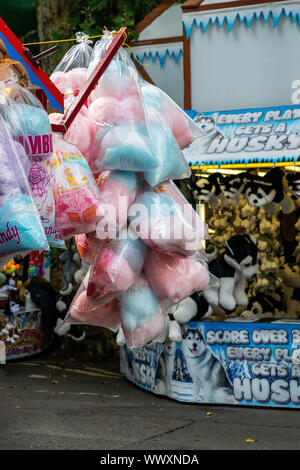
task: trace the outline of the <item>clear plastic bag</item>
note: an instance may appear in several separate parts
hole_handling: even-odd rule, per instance
[[[174,137],[167,123],[162,114],[153,108],[146,105],[145,107],[148,119],[150,135],[155,154],[159,161],[159,165],[156,169],[144,173],[145,180],[153,187],[162,182],[169,179],[175,180],[189,177],[191,173],[189,166]]]
[[[177,303],[196,292],[202,290],[208,286],[210,278],[207,266],[205,262],[189,257],[185,257],[178,255],[167,253],[163,253],[153,249],[148,250],[144,268],[148,280],[155,294],[161,299],[168,299],[174,303]]]
[[[134,234],[127,230],[127,228],[121,231],[119,238],[115,240],[108,240],[99,251],[92,265],[91,271],[88,283],[87,293],[88,297],[95,298],[104,303],[125,291],[134,283],[142,271],[147,250],[147,248],[139,238],[134,237]]]
[[[26,254],[31,251],[36,251],[49,250],[49,247],[44,230],[42,226],[39,214],[34,203],[26,175],[18,151],[20,145],[15,143],[2,117],[0,115],[0,228],[0,256],[2,257],[10,255],[10,259],[15,254]]]
[[[130,226],[141,238],[146,244],[154,248],[169,252],[174,252],[186,256],[196,254],[201,247],[201,242],[208,237],[207,225],[202,221],[200,217],[180,192],[172,181],[168,181],[152,190],[146,190],[140,193],[129,210],[129,216]]]
[[[122,171],[114,170],[101,173],[96,180],[101,194],[105,203],[111,206],[110,210],[108,210],[109,214],[115,221],[118,231],[122,230],[127,223],[127,219],[129,207],[132,205],[136,197],[138,190],[138,179],[136,173],[127,171]]]
[[[53,150],[51,126],[48,115],[41,103],[29,90],[19,84],[18,78],[9,65],[1,65],[0,70],[0,112],[5,121],[9,126],[12,136],[23,145],[28,156],[44,156],[49,157]]]
[[[101,208],[102,199],[99,189],[87,163],[84,157],[78,149],[73,145],[65,141],[58,135],[54,135],[54,152],[53,156],[48,162],[53,175],[53,189],[55,204],[55,216],[56,224],[59,229],[61,239],[66,239],[78,234],[91,232],[95,231],[98,223],[103,217],[105,212]]]
[[[134,171],[138,172],[151,170],[158,167],[158,160],[153,150],[140,88],[137,70],[125,50],[120,48],[105,71],[91,95],[88,109],[89,117],[97,126],[94,141],[86,156],[93,172],[98,173],[104,170],[111,170]],[[107,34],[102,40],[97,42],[94,48],[88,72],[89,77],[96,65],[113,40],[113,34]]]
[[[143,272],[133,285],[125,292],[120,295],[121,317],[121,323],[127,346],[131,348],[139,348],[144,346],[150,342],[164,336],[164,332],[165,324],[164,320],[166,311],[170,304],[160,300],[156,296],[150,286],[146,276]]]
[[[97,254],[106,242],[105,240],[100,240],[97,236],[96,232],[91,232],[86,234],[75,235],[75,240],[77,249],[79,254],[83,261],[90,265],[92,264],[95,259]]]
[[[201,135],[200,129],[197,125],[163,90],[158,87],[149,83],[142,79],[140,79],[141,88],[143,99],[145,104],[162,114],[174,136],[180,149],[184,149],[190,145],[195,139]]]
[[[98,302],[98,299],[87,297],[87,288],[89,276],[89,273],[87,273],[72,302],[64,321],[70,324],[84,324],[98,326],[107,328],[115,332],[117,331],[120,325],[120,304],[118,298],[115,298],[104,304]]]
[[[86,34],[81,32],[76,33],[77,42],[68,50],[54,70],[51,75],[50,78],[57,87],[65,96],[65,109],[68,109],[73,100],[78,94],[82,87],[86,83],[87,77],[87,71],[89,64],[91,55],[93,50],[91,46],[92,42]]]

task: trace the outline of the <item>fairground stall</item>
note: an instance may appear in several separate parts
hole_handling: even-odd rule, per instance
[[[300,76],[300,66],[294,58],[300,39],[299,20],[300,2],[212,2],[189,0],[183,6],[185,70],[185,109],[198,125],[201,133],[184,152],[193,174],[185,183],[192,205],[197,208],[208,224],[209,238],[204,242],[209,271],[216,281],[191,297],[197,304],[196,313],[187,316],[188,304],[183,301],[170,311],[172,330],[164,342],[157,342],[140,349],[121,348],[121,367],[128,379],[145,389],[185,402],[284,407],[298,407],[300,403],[300,271],[299,267],[300,231],[299,207],[300,187],[299,159],[300,153],[300,108],[297,104],[297,80]]]

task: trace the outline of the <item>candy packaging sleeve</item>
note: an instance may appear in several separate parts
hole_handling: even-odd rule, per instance
[[[101,298],[101,302],[105,303],[107,298],[112,298],[125,291],[133,284],[140,274],[144,264],[147,248],[140,239],[133,236],[134,234],[124,229],[120,234],[119,238],[115,240],[110,240],[102,246],[93,262],[88,283],[87,294],[88,298]]]
[[[31,251],[41,250],[49,250],[49,246],[41,222],[40,217],[33,200],[25,171],[18,153],[19,145],[14,142],[2,117],[0,117],[0,228],[0,257],[17,254],[26,254]]]
[[[168,181],[153,190],[146,190],[138,195],[134,203],[129,210],[129,216],[130,226],[141,238],[146,244],[154,248],[169,252],[173,252],[187,256],[192,255],[200,249],[200,244],[207,236],[207,228],[205,224],[172,182]]]
[[[140,79],[142,95],[145,105],[149,106],[162,114],[173,134],[177,142],[180,149],[184,149],[190,145],[195,139],[201,135],[200,129],[197,125],[163,90],[158,87],[149,83],[142,79]]]
[[[158,160],[153,150],[152,143],[149,132],[148,124],[141,93],[137,70],[125,50],[120,48],[108,66],[91,95],[88,109],[89,117],[97,126],[93,144],[86,155],[92,171],[96,173],[105,170],[116,170],[141,172],[155,169],[158,165]],[[90,75],[113,39],[114,34],[108,34],[95,44],[88,71],[88,76]]]
[[[157,297],[161,299],[168,299],[174,303],[177,303],[196,292],[202,290],[208,286],[210,278],[207,266],[204,261],[197,260],[190,257],[185,257],[171,253],[163,253],[153,249],[149,249],[146,259],[144,269],[150,284]]]
[[[73,145],[65,141],[58,135],[54,135],[54,153],[49,163],[53,177],[53,191],[55,203],[55,220],[60,232],[60,239],[66,239],[78,234],[92,232],[96,230],[97,225],[103,216],[101,208],[102,198],[95,180],[85,159],[79,150]]]
[[[155,155],[157,156],[160,165],[155,169],[144,173],[144,178],[151,186],[155,186],[165,180],[170,179],[181,179],[190,176],[191,171],[177,143],[177,142],[165,120],[162,114],[149,106],[145,106],[148,119],[150,135],[152,140],[152,144],[154,148]]]
[[[121,317],[121,323],[127,346],[131,348],[139,348],[144,346],[148,343],[163,335],[164,331],[164,317],[169,304],[158,299],[150,286],[146,276],[143,272],[133,285],[125,292],[120,295]]]
[[[99,303],[97,299],[94,298],[90,299],[87,296],[87,288],[89,273],[87,273],[85,278],[78,290],[72,302],[65,319],[65,323],[74,324],[84,324],[98,326],[107,328],[115,332],[117,331],[120,325],[120,307],[119,300],[115,298],[105,304]]]

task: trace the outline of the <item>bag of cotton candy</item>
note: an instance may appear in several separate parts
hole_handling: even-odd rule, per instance
[[[25,152],[21,145],[14,141],[2,117],[0,115],[0,257],[9,255],[20,254],[26,254],[32,251],[37,251],[50,250],[40,218],[38,211],[34,203],[29,185],[27,180],[27,176],[22,163],[22,158],[24,158]]]

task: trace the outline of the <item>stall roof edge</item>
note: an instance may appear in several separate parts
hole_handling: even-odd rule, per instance
[[[164,0],[161,4],[156,7],[138,23],[137,23],[135,27],[135,32],[140,33],[146,28],[165,11],[170,7],[175,4],[177,0]]]
[[[239,7],[259,5],[268,4],[272,5],[274,3],[290,3],[290,0],[271,0],[273,1],[267,0],[235,0],[222,2],[210,3],[206,4],[204,0],[188,0],[182,4],[181,8],[183,13],[193,12],[200,11],[207,11],[219,9],[223,9]]]
[[[54,107],[63,111],[64,109],[64,97],[63,95],[40,66],[37,68],[33,65],[29,59],[24,53],[24,46],[10,29],[2,18],[0,16],[0,33],[8,54],[10,58],[20,61],[27,71],[31,83],[40,86],[46,94],[49,101]]]

